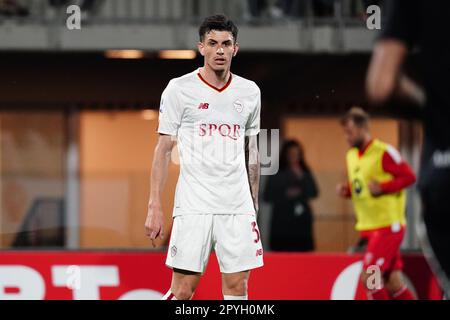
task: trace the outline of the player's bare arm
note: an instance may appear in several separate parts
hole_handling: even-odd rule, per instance
[[[391,96],[396,95],[407,99],[418,105],[424,105],[425,101],[425,96],[424,92],[420,86],[406,76],[401,71],[402,65],[408,51],[406,44],[400,41],[391,39],[387,39],[378,42],[375,47],[369,67],[366,84],[366,88],[369,98],[373,103],[380,104],[386,102]]]
[[[403,74],[399,78],[399,95],[407,99],[421,107],[425,106],[426,99],[426,95],[424,89],[412,80]]]
[[[171,135],[160,135],[154,154],[151,173],[150,194],[147,217],[145,223],[146,234],[153,240],[159,236],[162,240],[164,235],[163,229],[164,225],[164,218],[161,203],[161,194],[164,188],[168,173],[168,168],[172,150],[174,146],[175,142]]]
[[[257,136],[255,135],[253,136],[247,136],[245,139],[245,146],[246,162],[249,182],[251,190],[252,197],[254,204],[257,213],[259,209],[258,196],[259,192],[260,170],[260,162],[257,141]]]

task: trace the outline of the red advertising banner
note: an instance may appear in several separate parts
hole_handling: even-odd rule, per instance
[[[160,299],[170,286],[171,270],[164,265],[165,253],[122,252],[52,252],[0,252],[0,299],[33,299],[68,300],[77,299],[81,300],[94,299],[110,300],[123,299]],[[366,299],[359,281],[359,275],[362,263],[360,255],[332,254],[266,253],[264,257],[265,266],[252,271],[249,283],[249,298],[253,299],[276,300],[282,299],[291,300],[311,299],[326,300],[333,299],[337,300]],[[404,255],[406,281],[420,299],[442,299],[436,280],[422,255]],[[212,255],[205,273],[195,293],[194,299],[222,299],[220,273],[216,257]]]

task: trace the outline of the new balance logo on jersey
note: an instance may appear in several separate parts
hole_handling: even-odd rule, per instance
[[[256,257],[264,255],[263,254],[263,249],[258,249],[256,252]]]
[[[239,131],[241,127],[239,124],[217,124],[212,123],[208,124],[200,124],[199,129],[199,135],[202,137],[209,136],[213,136],[214,134],[218,134],[222,136],[223,137],[228,137],[234,140],[236,140],[240,137],[240,133]]]
[[[198,109],[202,109],[204,110],[209,108],[209,103],[200,103],[199,107],[198,108]]]

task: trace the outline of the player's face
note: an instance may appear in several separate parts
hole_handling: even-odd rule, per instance
[[[203,42],[199,42],[198,47],[199,51],[205,59],[205,65],[207,64],[212,70],[217,72],[221,71],[225,71],[229,69],[231,64],[232,58],[237,54],[239,46],[235,42],[231,32],[225,31],[220,31],[212,30],[204,36]]]
[[[364,137],[365,129],[359,127],[355,125],[353,121],[347,121],[347,122],[344,126],[344,134],[347,141],[350,146],[360,148],[362,145],[364,141]]]

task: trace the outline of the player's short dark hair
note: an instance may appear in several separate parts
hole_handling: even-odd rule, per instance
[[[367,128],[369,123],[369,114],[359,107],[353,107],[345,113],[341,118],[340,121],[341,125],[345,126],[349,121],[352,121],[357,127],[362,128]]]
[[[202,23],[199,28],[199,37],[201,42],[203,41],[206,34],[213,30],[222,31],[226,31],[231,32],[235,43],[238,35],[238,29],[236,25],[224,15],[218,14],[219,15],[214,15],[206,17]]]

